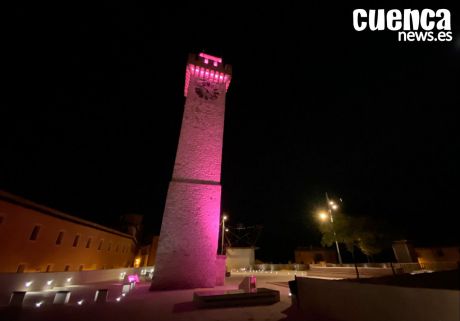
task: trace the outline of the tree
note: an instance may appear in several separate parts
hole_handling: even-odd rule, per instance
[[[360,250],[366,255],[371,258],[375,255],[379,253],[386,247],[391,246],[392,238],[388,228],[385,223],[379,220],[368,218],[370,217],[360,217],[359,220],[361,220],[360,229],[358,240],[357,244]]]
[[[319,225],[319,229],[322,234],[321,244],[324,246],[333,246],[336,237],[337,242],[345,244],[346,248],[352,255],[354,258],[354,251],[356,245],[364,254],[370,257],[381,252],[387,245],[391,243],[386,233],[381,229],[385,226],[382,224],[376,224],[376,221],[368,217],[354,217],[348,216],[342,213],[336,213],[334,216],[334,222],[332,223],[329,221],[323,222]]]

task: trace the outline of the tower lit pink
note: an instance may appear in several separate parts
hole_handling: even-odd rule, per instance
[[[150,290],[160,290],[211,287],[216,285],[216,261],[220,216],[221,190],[220,180],[226,93],[231,79],[231,66],[223,64],[222,59],[201,52],[198,56],[193,54],[189,56],[186,72],[184,94],[186,98],[179,141],[172,179],[169,186],[161,229],[154,275]]]

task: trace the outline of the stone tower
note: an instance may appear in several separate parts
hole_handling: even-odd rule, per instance
[[[174,167],[173,176],[169,186],[161,229],[154,275],[150,290],[162,290],[207,287],[214,287],[216,283],[216,263],[221,205],[221,166],[226,92],[231,81],[231,66],[223,64],[220,58],[201,53],[197,55],[191,54],[187,62],[184,94],[186,98],[178,147]]]

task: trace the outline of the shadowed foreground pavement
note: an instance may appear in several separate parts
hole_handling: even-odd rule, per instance
[[[166,320],[201,321],[211,320],[216,321],[235,321],[242,320],[253,321],[257,320],[270,321],[286,320],[323,321],[335,321],[315,318],[302,314],[295,306],[291,306],[287,281],[294,279],[293,273],[289,275],[257,275],[257,286],[279,290],[281,301],[275,304],[266,306],[234,307],[206,309],[197,309],[193,304],[192,299],[194,290],[185,290],[149,292],[149,283],[140,284],[119,302],[112,300],[104,304],[89,303],[78,306],[75,299],[65,306],[46,304],[39,308],[30,307],[19,310],[14,310],[7,308],[0,308],[0,320],[11,321],[19,320],[26,321],[36,321],[40,320],[53,321],[101,320],[120,321]],[[218,289],[228,288],[235,288],[246,274],[238,274],[226,279],[226,287],[218,287]]]

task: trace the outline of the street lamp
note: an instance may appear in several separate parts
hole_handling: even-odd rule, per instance
[[[328,214],[324,212],[320,212],[319,215],[319,219],[322,221],[326,221],[329,217],[329,215]]]
[[[338,243],[336,234],[334,226],[333,213],[333,211],[338,209],[338,205],[333,201],[330,200],[327,193],[326,194],[326,200],[328,207],[328,211],[329,215],[323,212],[319,214],[320,220],[324,221],[328,218],[330,218],[331,225],[333,233],[336,246],[336,249],[338,254],[339,264],[342,265],[342,260],[340,250]]]
[[[225,222],[228,218],[228,216],[224,214],[222,217],[222,221],[221,226],[222,224],[221,239],[221,255],[225,254],[224,253],[224,234],[229,230],[225,228]]]

